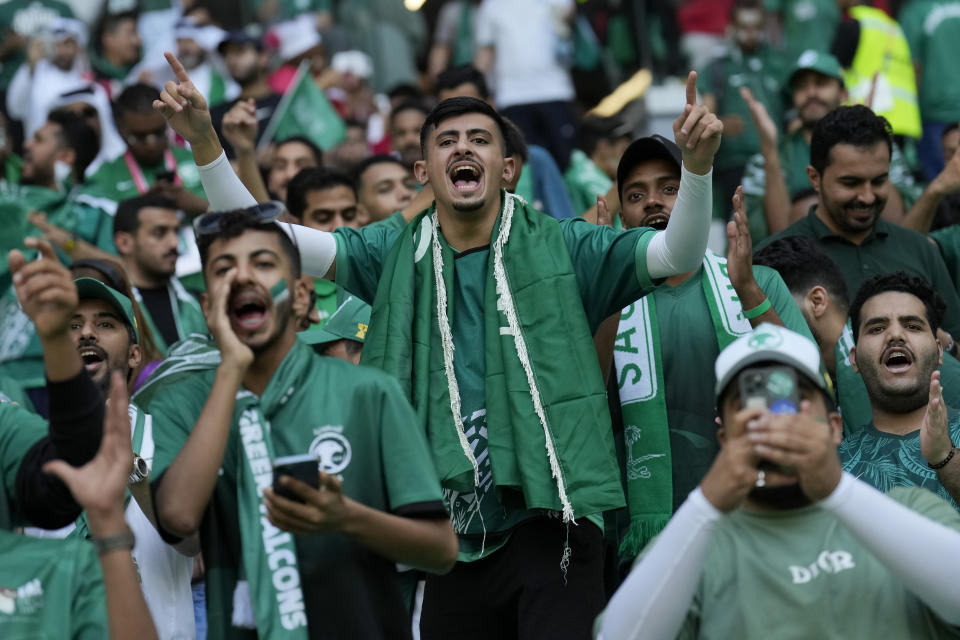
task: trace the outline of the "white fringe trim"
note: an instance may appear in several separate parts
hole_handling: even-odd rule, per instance
[[[434,276],[437,295],[437,313],[443,353],[445,372],[447,379],[451,410],[453,417],[458,438],[464,454],[471,463],[474,474],[474,485],[479,488],[479,467],[464,431],[461,410],[461,400],[453,362],[454,352],[454,347],[452,335],[447,313],[447,299],[443,271],[442,248],[439,241],[438,220],[435,208],[432,214],[432,245]]]
[[[546,417],[539,390],[537,386],[525,342],[522,336],[514,303],[503,263],[503,248],[509,238],[514,208],[513,196],[506,193],[506,200],[502,217],[500,231],[494,243],[494,271],[497,293],[500,297],[508,324],[514,337],[515,350],[526,375],[531,397],[535,411],[543,428],[546,449],[550,464],[552,477],[556,479],[558,493],[562,508],[563,521],[568,523],[574,521],[574,511],[566,493],[565,484]]]

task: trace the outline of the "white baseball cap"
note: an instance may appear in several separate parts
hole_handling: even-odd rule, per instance
[[[819,349],[809,338],[778,325],[763,323],[748,333],[741,336],[721,351],[715,363],[716,384],[715,393],[717,398],[735,376],[746,367],[762,362],[773,362],[780,363],[796,368],[824,391],[828,391],[828,386],[821,370],[821,361]]]

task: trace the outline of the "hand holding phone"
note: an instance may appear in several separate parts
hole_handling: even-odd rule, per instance
[[[319,488],[319,463],[316,457],[311,454],[296,455],[281,457],[274,460],[273,467],[274,478],[273,483],[273,492],[277,495],[293,501],[303,503],[302,499],[278,482],[281,476],[286,475],[293,477],[317,489]]]

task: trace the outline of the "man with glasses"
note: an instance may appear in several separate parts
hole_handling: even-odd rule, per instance
[[[179,209],[192,216],[206,211],[208,206],[189,150],[169,145],[166,122],[151,107],[152,102],[159,97],[159,92],[149,85],[135,84],[125,89],[114,101],[113,106],[117,127],[127,146],[126,152],[111,162],[106,163],[88,180],[84,192],[90,196],[116,203],[148,192],[163,196],[173,201]]]

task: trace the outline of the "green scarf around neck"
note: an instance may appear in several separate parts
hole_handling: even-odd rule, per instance
[[[622,313],[614,350],[614,360],[623,420],[626,462],[627,502],[630,519],[629,528],[620,545],[621,561],[632,561],[644,546],[665,527],[672,514],[673,497],[672,462],[659,329],[654,295],[648,295],[626,308]],[[729,278],[726,259],[708,250],[704,258],[699,276],[709,309],[720,350],[751,329],[750,322],[742,315],[742,306]]]
[[[491,462],[496,485],[522,490],[527,508],[561,511],[566,521],[624,505],[602,379],[571,259],[559,223],[501,190],[502,209],[492,233],[493,241],[487,268],[484,305],[485,397]],[[434,207],[418,215],[404,230],[387,258],[377,290],[363,356],[365,362],[395,375],[408,395],[428,437],[443,487],[465,492],[476,490],[476,463],[462,430],[458,387],[453,368],[454,349],[448,323],[457,321],[451,308],[454,252],[436,229]],[[442,274],[442,288],[436,286],[435,270]]]

